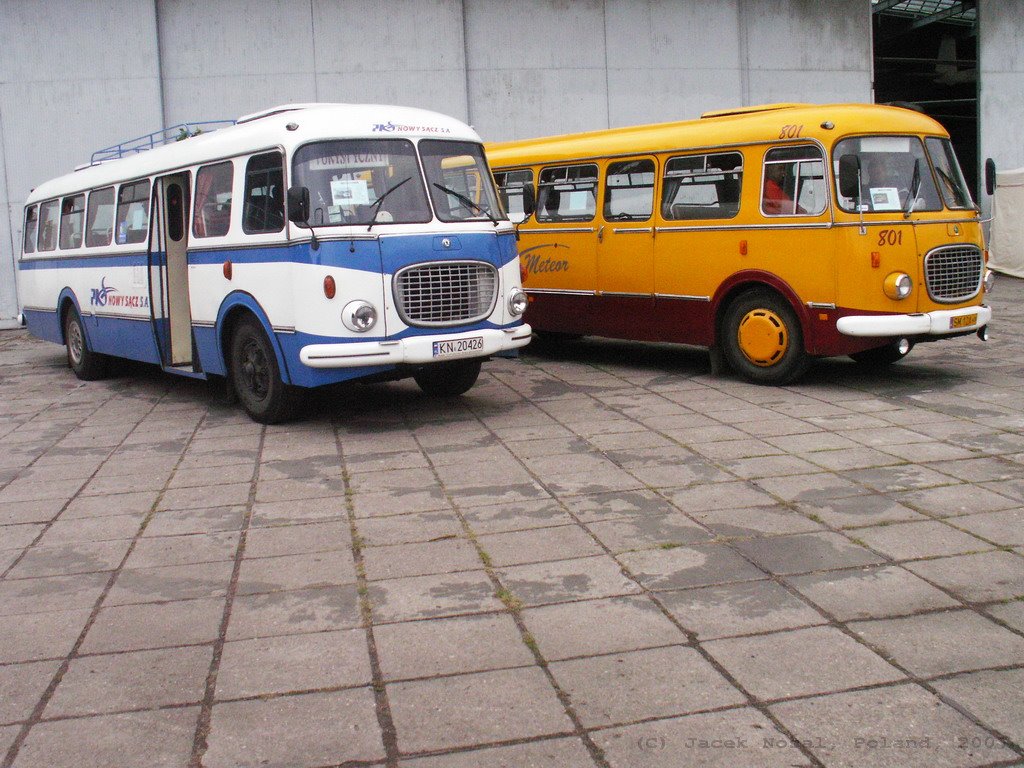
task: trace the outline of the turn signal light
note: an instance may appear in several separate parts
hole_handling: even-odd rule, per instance
[[[229,260],[224,262],[222,266],[222,270],[224,277],[228,280],[232,280],[233,269],[232,262]]]
[[[335,279],[330,274],[324,277],[323,288],[324,294],[327,299],[333,299],[336,294],[336,284]]]
[[[519,265],[520,272],[521,284],[526,284],[529,272],[525,263],[521,258]]]

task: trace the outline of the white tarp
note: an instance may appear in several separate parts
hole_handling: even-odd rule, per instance
[[[996,172],[996,191],[993,199],[991,233],[989,246],[990,258],[988,266],[993,270],[1024,279],[1024,168]]]

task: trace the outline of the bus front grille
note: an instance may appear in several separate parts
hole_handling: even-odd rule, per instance
[[[437,262],[411,266],[397,272],[394,279],[395,294],[399,315],[406,324],[412,326],[435,327],[458,325],[478,321],[490,315],[496,302],[498,285],[497,270],[487,262]]]
[[[980,249],[974,246],[943,246],[930,251],[925,257],[925,280],[928,293],[932,300],[941,303],[957,303],[969,300],[977,294],[981,288],[984,269],[984,261]]]

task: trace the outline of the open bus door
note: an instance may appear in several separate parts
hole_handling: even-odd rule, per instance
[[[162,365],[166,368],[191,369],[194,362],[194,349],[191,326],[192,321],[189,296],[188,259],[188,224],[190,177],[187,172],[160,177],[155,184],[149,256],[151,311]]]

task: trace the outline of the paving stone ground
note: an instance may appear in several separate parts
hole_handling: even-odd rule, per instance
[[[493,360],[469,395],[448,401],[427,398],[411,383],[342,387],[310,395],[305,418],[284,426],[260,427],[199,384],[128,364],[106,381],[84,384],[69,374],[60,348],[13,330],[0,336],[0,766],[400,766],[404,768],[634,766],[1024,766],[1024,281],[997,282],[992,342],[966,338],[919,347],[891,370],[866,370],[847,360],[820,361],[797,385],[767,389],[711,373],[706,353],[692,348],[595,340],[529,349],[519,360]]]

